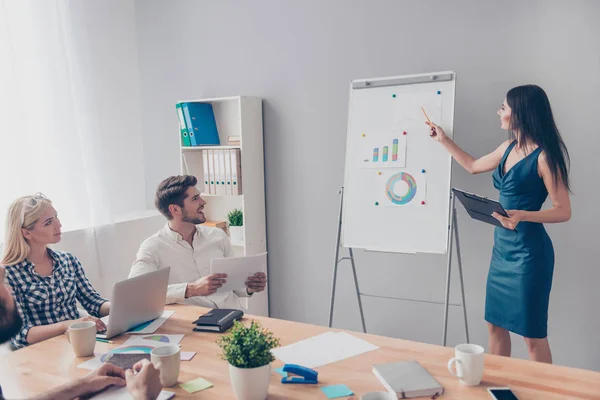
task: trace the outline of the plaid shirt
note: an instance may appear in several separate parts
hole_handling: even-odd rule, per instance
[[[23,321],[23,326],[21,330],[15,337],[11,338],[11,342],[17,349],[28,345],[27,338],[28,331],[35,326],[52,324],[67,320],[72,320],[80,317],[76,304],[77,299],[88,313],[99,318],[100,308],[107,300],[101,297],[90,284],[78,259],[70,253],[48,249],[49,254],[53,260],[53,274],[44,278],[34,271],[34,264],[26,259],[20,263],[5,267],[5,277],[7,282],[12,288],[18,309]]]

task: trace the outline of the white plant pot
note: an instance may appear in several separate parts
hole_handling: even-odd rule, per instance
[[[267,398],[271,374],[271,364],[270,364],[255,368],[239,368],[229,365],[230,377],[233,390],[235,395],[238,400],[264,400]]]
[[[229,228],[231,239],[231,243],[234,245],[243,245],[244,243],[244,227],[242,226],[229,226]]]

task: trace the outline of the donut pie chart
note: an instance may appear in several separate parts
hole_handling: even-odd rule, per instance
[[[386,184],[386,194],[389,200],[393,203],[399,205],[403,205],[407,204],[414,199],[417,189],[416,181],[413,176],[409,174],[404,172],[400,172],[393,175],[389,178]],[[406,183],[408,187],[404,193],[396,193],[396,183],[400,182],[401,181]]]

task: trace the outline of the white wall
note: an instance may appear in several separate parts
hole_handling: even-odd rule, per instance
[[[445,70],[458,71],[455,128],[457,142],[473,155],[482,155],[496,147],[505,138],[495,113],[508,89],[519,84],[537,83],[546,89],[573,160],[573,219],[567,224],[549,227],[557,257],[550,307],[549,335],[556,363],[600,370],[600,351],[597,334],[600,329],[597,307],[600,303],[598,259],[600,255],[594,221],[598,219],[595,165],[600,139],[595,126],[600,88],[600,2],[591,0],[563,1],[419,1],[373,0],[235,1],[137,0],[136,11],[148,193],[164,174],[178,170],[175,106],[176,99],[250,94],[264,98],[264,121],[271,313],[275,317],[326,325],[338,207],[337,187],[342,186],[349,82],[353,79]],[[445,258],[427,255],[407,256],[356,252],[361,291],[388,297],[402,297],[437,302],[443,301]],[[442,307],[435,304],[364,298],[367,327],[373,333],[437,343],[441,343]],[[486,279],[492,244],[492,228],[470,220],[461,209],[459,216],[472,340],[486,345],[487,333],[483,317]],[[349,268],[341,268],[334,325],[359,331],[360,325]],[[457,167],[452,185],[496,198],[490,174],[472,177]],[[459,308],[452,308],[449,341],[451,345],[464,340]],[[514,353],[521,358],[527,355],[521,340],[515,342]],[[458,289],[454,280],[452,301],[459,302]]]

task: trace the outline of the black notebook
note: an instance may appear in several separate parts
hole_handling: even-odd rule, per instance
[[[209,312],[199,317],[194,323],[197,326],[192,330],[197,331],[223,332],[227,330],[233,325],[235,321],[241,319],[244,315],[243,311],[234,309],[214,309]]]

